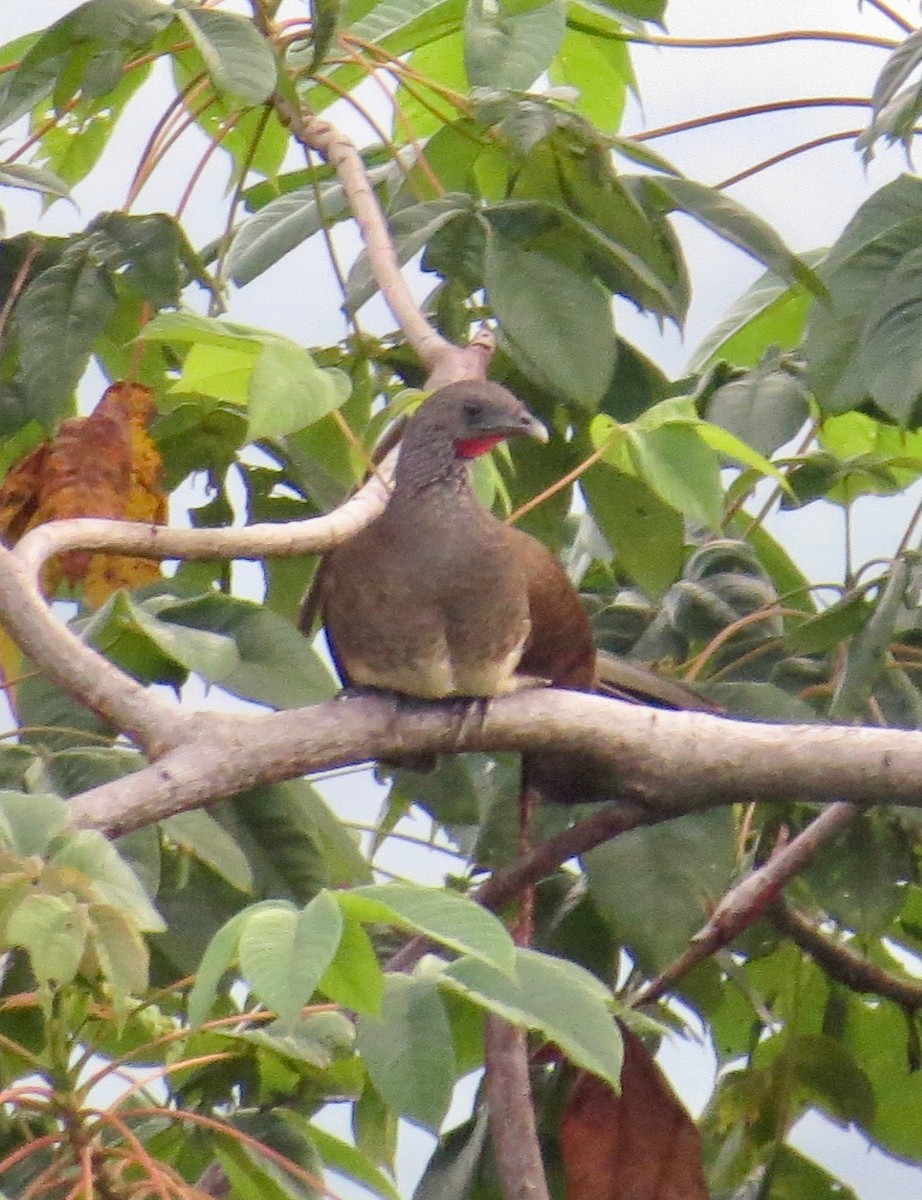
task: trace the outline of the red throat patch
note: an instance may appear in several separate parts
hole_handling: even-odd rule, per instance
[[[502,435],[489,435],[480,437],[467,439],[460,439],[455,442],[455,447],[458,457],[468,460],[476,458],[489,451],[505,439]]]

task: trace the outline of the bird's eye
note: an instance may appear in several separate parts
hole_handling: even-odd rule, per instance
[[[467,420],[472,421],[478,421],[482,419],[483,415],[483,406],[479,403],[471,401],[464,404],[464,415]]]

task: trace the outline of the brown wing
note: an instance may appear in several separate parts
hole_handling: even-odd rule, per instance
[[[527,576],[531,630],[519,667],[520,674],[547,680],[555,686],[576,690],[592,691],[596,688],[595,649],[591,627],[578,594],[560,564],[550,551],[534,538],[518,530],[508,530],[514,536],[512,551],[521,563]]]

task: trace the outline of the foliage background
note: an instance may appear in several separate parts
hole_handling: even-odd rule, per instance
[[[756,177],[749,187],[734,193],[778,227],[795,249],[807,249],[833,239],[854,206],[851,192],[843,187],[823,188],[815,200],[808,188],[832,175],[860,176],[860,168],[845,144],[828,152],[804,160],[807,170],[779,168],[768,176]],[[311,276],[311,289],[327,295],[327,285],[315,282],[321,277],[319,264],[306,269],[302,259],[292,271],[292,280],[283,282],[284,275],[258,281],[235,296],[233,316],[313,344],[327,342],[339,336],[340,326],[326,327],[332,305],[319,305],[311,314],[311,329],[305,333],[304,317],[289,303],[277,308],[273,298],[279,290],[292,295],[302,286],[305,273]],[[703,52],[688,52],[688,60],[681,50],[642,51],[638,56],[646,125],[657,125],[666,119],[657,115],[657,105],[667,106],[667,100],[656,96],[657,87],[666,79],[675,80],[684,102],[693,95],[695,114],[726,105],[725,99],[708,100],[718,81],[722,92],[728,80],[736,80],[751,103],[753,74],[748,64],[745,72],[702,70],[695,85],[690,83],[687,71]],[[708,238],[685,231],[697,299],[690,318],[688,341],[694,343],[696,329],[702,332],[712,325],[722,301],[717,296],[738,293],[737,279],[744,284],[746,271],[739,269],[740,258]],[[693,134],[671,140],[665,153],[699,180],[722,178],[731,172],[714,158],[735,153],[726,125],[716,132],[706,130],[708,171],[702,170],[702,144]],[[828,525],[824,524],[815,505],[802,516],[810,532],[809,569],[816,577],[832,577],[842,569],[840,563],[814,558],[818,550],[838,545],[840,517],[836,509],[827,510]],[[815,50],[785,49],[784,66],[770,69],[768,75],[781,74],[786,84],[791,78],[815,80]],[[650,347],[660,365],[678,370],[682,353],[673,337],[653,338],[648,320],[636,329],[637,340]],[[215,202],[204,192],[189,210],[190,229],[200,222],[203,237]],[[743,162],[762,156],[762,140],[753,135],[754,122],[743,122],[745,149]],[[804,24],[803,6],[773,5],[772,22],[783,23],[786,9],[792,23]],[[880,553],[881,527],[870,513],[868,521],[859,524],[875,553]],[[873,163],[867,186],[869,191],[894,169],[892,155],[881,168]],[[47,229],[54,229],[56,221],[68,221],[65,206],[59,204],[49,213]],[[671,26],[676,33],[680,31],[684,5],[676,4],[670,7]],[[664,71],[643,63],[644,55],[662,62],[682,63]],[[699,34],[705,16],[702,5],[695,5],[694,33]],[[725,6],[712,5],[718,27],[726,19]],[[146,198],[145,207],[161,207],[160,197],[154,190]],[[823,229],[807,222],[806,214],[814,215],[822,210]],[[794,137],[778,120],[778,134],[785,145]],[[808,560],[808,553],[795,541],[791,544],[803,563]],[[836,52],[836,62],[849,63],[846,73],[852,77],[851,59]],[[867,70],[870,55],[862,60],[868,79],[873,78],[874,69]],[[719,279],[720,285],[711,296],[710,279]],[[856,561],[868,557],[857,543]],[[623,327],[636,333],[625,313]],[[878,16],[866,14],[876,26],[881,24]],[[672,109],[672,117],[682,116],[681,109]],[[871,90],[853,85],[857,94]],[[162,206],[169,209],[173,204],[164,197]],[[95,396],[94,384],[90,383],[87,393]],[[86,211],[97,207],[88,200]],[[637,119],[636,110],[631,110],[632,119]],[[825,6],[817,6],[818,15]]]

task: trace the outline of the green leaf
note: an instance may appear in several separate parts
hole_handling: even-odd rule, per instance
[[[227,256],[225,271],[240,287],[250,282],[321,229],[333,223],[348,211],[348,200],[339,181],[327,181],[291,191],[271,201],[241,225],[236,232]]]
[[[0,841],[21,856],[44,855],[52,839],[67,828],[69,821],[69,811],[66,802],[57,796],[4,790],[0,794]]]
[[[529,89],[554,58],[565,33],[565,5],[562,0],[555,0],[517,15],[510,14],[507,4],[491,3],[487,0],[470,0],[465,19],[465,64],[470,87],[501,88],[523,91]]]
[[[299,913],[291,908],[259,909],[244,922],[239,939],[239,953],[241,972],[262,1001],[275,1010],[283,1021],[293,1021],[310,999],[334,955],[342,932],[342,917],[339,907],[329,894],[321,893]]]
[[[342,405],[350,394],[351,384],[348,375],[338,369],[319,369],[307,350],[281,342],[264,346],[257,357],[249,385],[248,434],[250,440],[281,436],[301,430]]]
[[[733,305],[724,317],[704,338],[689,359],[688,372],[698,374],[715,361],[722,360],[742,366],[755,367],[772,346],[788,351],[800,345],[813,297],[801,284],[791,285],[772,272],[767,272],[756,281]],[[802,256],[809,266],[816,267],[823,257],[818,251]]]
[[[396,100],[404,117],[419,139],[426,138],[426,159],[448,192],[462,190],[455,181],[450,183],[443,174],[443,168],[451,164],[439,151],[439,142],[443,147],[447,139],[453,141],[461,156],[476,155],[480,147],[474,142],[456,137],[452,138],[453,125],[446,124],[429,106],[436,99],[436,93],[425,86],[421,79],[414,78],[411,92],[404,83],[397,89]],[[408,66],[421,77],[463,94],[467,89],[467,78],[464,63],[464,35],[458,32],[419,47],[409,57]],[[395,111],[394,131],[399,137],[402,127]],[[432,198],[425,192],[414,192],[416,199]],[[418,175],[422,181],[423,173],[416,171],[410,175]]]
[[[380,1011],[384,987],[384,979],[372,941],[357,921],[346,919],[344,923],[337,953],[318,984],[318,990],[338,1004],[357,1013],[377,1015]]]
[[[475,902],[457,893],[440,889],[406,884],[391,883],[357,888],[337,894],[337,899],[347,917],[364,922],[385,923],[422,934],[460,953],[470,955],[492,965],[501,972],[513,969],[515,950],[511,937],[501,922]]]
[[[882,136],[891,144],[900,139],[908,150],[920,110],[920,99],[917,86],[902,87],[916,70],[922,58],[922,37],[917,29],[895,48],[878,76],[872,97],[873,116],[870,125],[857,140],[855,147],[865,149],[865,163],[872,159],[874,142]]]
[[[682,514],[712,530],[719,528],[723,512],[723,493],[720,482],[720,460],[718,454],[708,446],[692,423],[665,423],[653,429],[628,429],[630,456],[638,476],[668,504]]]
[[[92,221],[87,229],[87,244],[95,258],[120,275],[139,295],[157,309],[178,304],[187,273],[197,274],[198,269],[196,256],[181,227],[175,219],[163,213],[136,215],[114,212],[103,214]]]
[[[788,368],[775,356],[771,356],[747,373],[717,388],[706,405],[707,419],[762,454],[771,454],[792,439],[803,426],[809,416],[807,383],[799,372]],[[757,468],[763,475],[775,472],[762,458],[758,465],[734,454],[739,460]]]
[[[70,411],[75,387],[87,364],[93,344],[103,331],[115,308],[115,299],[108,273],[98,265],[86,247],[78,240],[71,245],[59,263],[42,272],[25,289],[14,311],[13,322],[19,342],[20,377],[30,399],[30,415],[50,430]]]
[[[711,910],[734,877],[736,867],[733,819],[727,809],[683,817],[664,825],[631,831],[583,856],[591,894],[596,905],[644,971],[655,975],[687,948],[688,940],[706,921]]]
[[[636,584],[653,597],[661,596],[681,574],[685,557],[683,520],[679,513],[664,501],[645,483],[633,476],[612,468],[605,463],[597,463],[582,475],[580,485],[592,515],[616,556],[617,562]]]
[[[360,1016],[357,1026],[357,1046],[374,1085],[388,1105],[401,1115],[435,1132],[439,1129],[450,1103],[456,1072],[450,1026],[434,979],[420,976],[388,975],[385,979],[385,991],[380,1017]]]
[[[252,217],[243,223],[236,231],[225,264],[226,273],[240,286],[252,281],[311,236],[350,214],[349,201],[341,183],[334,179],[296,188],[268,202]],[[393,164],[389,161],[377,166],[366,166],[367,181],[374,187],[388,179],[393,171]]]
[[[232,837],[251,843],[246,851],[256,877],[257,891],[289,892],[295,900],[306,902],[323,886],[346,888],[371,881],[371,868],[362,853],[355,835],[340,822],[316,789],[305,778],[259,787],[232,799],[219,812]]]
[[[466,1200],[481,1193],[480,1183],[486,1173],[491,1171],[488,1116],[487,1105],[479,1105],[468,1121],[451,1129],[440,1137],[414,1195],[414,1200]]]
[[[568,26],[556,57],[550,67],[550,78],[555,85],[565,85],[576,88],[580,94],[575,102],[576,110],[602,132],[615,132],[620,125],[628,89],[635,83],[627,43],[616,40],[607,40]]]
[[[663,176],[649,186],[669,199],[672,208],[681,210],[758,260],[782,279],[790,283],[800,283],[815,295],[825,296],[825,287],[803,260],[791,252],[772,226],[729,197],[715,189],[688,179]]]
[[[160,822],[160,826],[164,834],[186,852],[208,866],[232,886],[243,892],[251,892],[253,888],[253,874],[246,856],[237,843],[209,813],[200,808],[173,815]]]
[[[219,90],[232,93],[246,105],[258,105],[267,101],[276,86],[277,70],[274,56],[268,43],[257,30],[252,21],[238,14],[197,7],[179,10],[178,15],[199,52],[215,85]]]
[[[882,187],[859,208],[821,267],[831,302],[812,307],[803,351],[809,365],[809,382],[820,405],[826,412],[843,412],[864,402],[867,388],[865,373],[854,370],[854,357],[862,344],[870,315],[883,313],[889,304],[891,278],[909,254],[917,251],[922,233],[922,184],[917,178],[904,176]],[[911,282],[903,278],[903,286],[911,291]],[[899,327],[899,314],[893,314]]]
[[[860,1200],[859,1195],[835,1176],[790,1146],[783,1145],[773,1151],[771,1174],[772,1200]]]
[[[922,1154],[922,1073],[910,1070],[907,1059],[908,1039],[905,1017],[895,1006],[852,994],[849,998],[846,1013],[845,1040],[855,1062],[870,1081],[876,1102],[876,1108],[866,1131],[883,1148],[893,1154],[917,1162]]]
[[[286,620],[257,604],[224,596],[211,595],[171,604],[160,609],[158,620],[188,631],[197,630],[232,639],[239,659],[228,670],[205,675],[206,663],[200,662],[197,668],[207,679],[234,695],[279,707],[295,707],[332,697],[337,689],[328,670],[308,640]]]
[[[134,922],[127,919],[124,912],[108,905],[94,904],[89,907],[90,937],[103,975],[113,993],[117,1005],[124,1012],[125,1004],[130,996],[142,996],[148,984],[149,951]]]
[[[336,1062],[350,1055],[354,1049],[355,1035],[353,1022],[340,1012],[316,1012],[291,1020],[277,1020],[259,1028],[250,1028],[221,1035],[269,1049],[299,1063],[305,1063],[322,1071],[327,1071]]]
[[[912,852],[905,833],[880,813],[862,814],[828,846],[822,847],[815,861],[805,871],[797,884],[805,884],[811,901],[838,923],[865,938],[882,937],[903,908],[906,887],[914,878]]]
[[[67,867],[80,872],[87,877],[93,892],[101,903],[109,905],[131,917],[140,929],[151,932],[163,932],[167,926],[151,903],[140,881],[112,844],[97,830],[80,830],[68,836],[50,859],[50,864],[60,868]]]
[[[6,163],[0,166],[0,186],[7,186],[21,189],[37,191],[52,197],[70,199],[70,190],[66,183],[51,170],[26,164]]]
[[[114,85],[114,71],[119,70],[124,57],[134,48],[144,45],[175,18],[173,11],[158,0],[88,0],[51,25],[29,47],[26,38],[13,44],[26,50],[17,69],[7,74],[0,89],[0,128],[4,128],[36,107],[62,80],[69,81],[68,94],[57,98],[62,105],[82,86],[85,96]]]
[[[618,1091],[622,1059],[622,1042],[615,1022],[609,1010],[611,994],[608,988],[586,970],[569,961],[519,948],[516,952],[515,977],[499,972],[485,963],[466,957],[451,963],[436,977],[440,983],[516,1025],[538,1031],[558,1046],[572,1063],[600,1077]]]
[[[271,342],[283,340],[273,332],[216,318],[205,317],[190,311],[160,313],[140,331],[139,336],[142,340],[161,341],[175,346],[194,343],[230,348],[243,349],[249,346],[254,354],[259,347]]]
[[[177,663],[187,670],[195,671],[210,680],[220,679],[230,674],[239,665],[240,656],[233,640],[225,635],[207,630],[188,629],[160,619],[156,609],[167,613],[175,602],[172,597],[158,597],[137,604],[124,592],[116,592],[84,627],[83,634],[88,642],[105,650],[108,656],[132,673],[153,682],[180,680],[184,677],[170,668]]]
[[[919,283],[919,273],[922,266],[922,248],[918,248],[904,256],[890,274],[866,315],[864,327],[849,372],[863,384],[862,391],[904,426],[911,422],[922,391],[922,349],[919,344],[922,333],[922,288]]]
[[[863,592],[853,592],[831,605],[821,613],[800,624],[789,633],[786,639],[786,647],[792,654],[808,654],[827,653],[841,643],[854,636],[865,626],[872,608]]]
[[[261,349],[255,344],[240,342],[231,346],[223,345],[219,346],[194,342],[185,358],[181,374],[170,387],[170,394],[198,393],[243,406],[248,403],[255,365]]]
[[[700,439],[723,458],[732,460],[755,471],[763,477],[771,477],[787,491],[790,491],[786,476],[765,457],[744,440],[725,427],[709,421],[699,421],[691,425]],[[804,416],[807,410],[804,404]]]
[[[400,1200],[400,1195],[391,1180],[359,1149],[315,1125],[311,1125],[310,1134],[322,1159],[328,1168],[360,1185],[386,1200]]]
[[[362,3],[354,21],[350,20],[350,32],[353,37],[379,43],[391,53],[402,54],[459,30],[466,5],[465,0],[443,0],[432,3],[427,0],[392,0],[388,4]]]
[[[284,901],[266,900],[238,912],[223,924],[209,942],[197,971],[195,981],[188,997],[188,1021],[193,1028],[200,1025],[206,1018],[216,997],[219,983],[236,959],[241,930],[254,914],[261,911],[283,911],[294,913],[294,906]]]
[[[562,259],[503,234],[491,223],[485,251],[485,284],[491,305],[515,359],[526,373],[584,409],[594,409],[607,389],[615,367],[617,346],[609,298],[594,278]]]
[[[34,974],[39,983],[62,985],[71,982],[75,976],[84,952],[87,934],[86,914],[79,910],[73,900],[69,902],[62,897],[36,892],[26,896],[10,915],[6,924],[5,939],[7,945],[23,947],[28,953]]]

